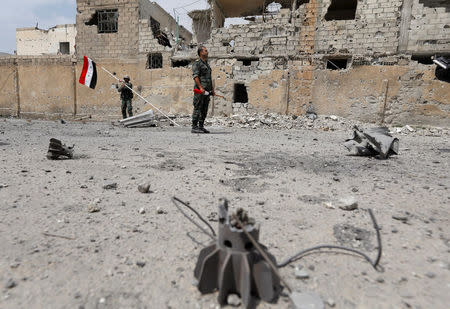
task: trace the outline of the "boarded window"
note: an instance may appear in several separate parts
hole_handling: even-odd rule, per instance
[[[98,20],[98,33],[116,33],[118,30],[118,10],[116,9],[106,9],[104,10],[99,10],[96,12]]]
[[[61,54],[70,54],[70,46],[69,42],[60,42],[59,45],[59,50]]]
[[[332,0],[332,2],[328,9],[328,10],[325,16],[325,20],[329,21],[330,20],[350,20],[355,19],[356,12],[358,0]]]
[[[242,83],[236,83],[234,86],[234,98],[233,102],[236,103],[248,103],[248,95],[246,86]]]
[[[147,69],[153,69],[162,68],[163,66],[163,61],[162,54],[160,53],[150,53],[148,56],[147,65]]]

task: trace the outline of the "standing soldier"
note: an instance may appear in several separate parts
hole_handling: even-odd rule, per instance
[[[133,93],[131,90],[133,86],[128,75],[124,76],[124,80],[118,90],[121,94],[120,97],[122,102],[121,104],[121,108],[123,119],[127,118],[127,109],[128,111],[128,116],[131,117],[133,116],[132,109],[132,103]]]
[[[210,99],[210,95],[215,95],[212,83],[211,69],[208,63],[208,50],[203,46],[198,47],[198,54],[199,58],[193,65],[193,78],[195,82],[194,88],[200,91],[202,93],[195,93],[194,95],[193,104],[194,106],[192,118],[192,133],[209,133],[209,131],[204,128],[204,122],[206,118]]]

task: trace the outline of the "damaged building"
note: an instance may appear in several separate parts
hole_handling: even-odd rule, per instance
[[[77,50],[76,59],[56,60],[71,77],[67,87],[55,96],[65,98],[70,104],[59,104],[51,112],[58,114],[92,115],[96,117],[118,117],[120,112],[117,107],[117,95],[110,85],[115,81],[106,75],[100,77],[95,92],[75,84],[82,65],[80,60],[85,54],[95,60],[98,64],[119,75],[128,74],[142,95],[164,111],[175,114],[189,114],[192,109],[192,92],[191,63],[197,58],[196,47],[203,44],[209,49],[214,81],[217,92],[228,99],[216,98],[212,99],[210,114],[226,116],[249,113],[274,113],[300,115],[311,109],[320,114],[333,114],[364,121],[394,123],[446,125],[450,116],[450,83],[437,79],[433,57],[450,55],[450,2],[443,0],[290,0],[266,1],[209,0],[209,9],[188,12],[192,22],[192,33],[177,24],[176,20],[155,3],[147,0],[77,0],[76,42]],[[17,59],[2,60],[1,71],[16,70],[20,78],[21,63],[39,65],[34,70],[46,71],[46,59]],[[47,96],[37,94],[28,111],[44,109],[38,99],[44,99],[47,110],[52,105]],[[2,97],[0,104],[3,111],[9,107],[13,114],[17,103],[6,102]],[[225,26],[228,19],[240,17],[247,23]],[[18,83],[19,99],[24,90]]]
[[[63,25],[58,25],[47,30],[36,27],[28,28],[20,28],[16,29],[16,51],[17,55],[22,56],[58,55],[73,55],[75,52],[75,46],[76,28],[74,24],[67,24]]]

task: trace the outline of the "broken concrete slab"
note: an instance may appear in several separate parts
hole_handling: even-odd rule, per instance
[[[366,129],[364,131],[355,126],[354,131],[353,138],[345,141],[344,146],[350,151],[351,155],[360,156],[375,156],[381,159],[387,159],[391,155],[398,154],[399,146],[399,139],[392,137],[389,133],[389,129],[385,127],[378,127]]]

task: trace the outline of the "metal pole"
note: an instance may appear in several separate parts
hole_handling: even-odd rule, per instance
[[[134,90],[126,85],[125,86],[138,96],[140,98],[150,105],[163,115],[170,121],[175,125],[180,127],[180,125],[175,122],[171,119],[163,112],[155,106],[148,101],[138,93]],[[121,81],[117,77],[103,67],[100,67],[107,73],[118,81]]]

